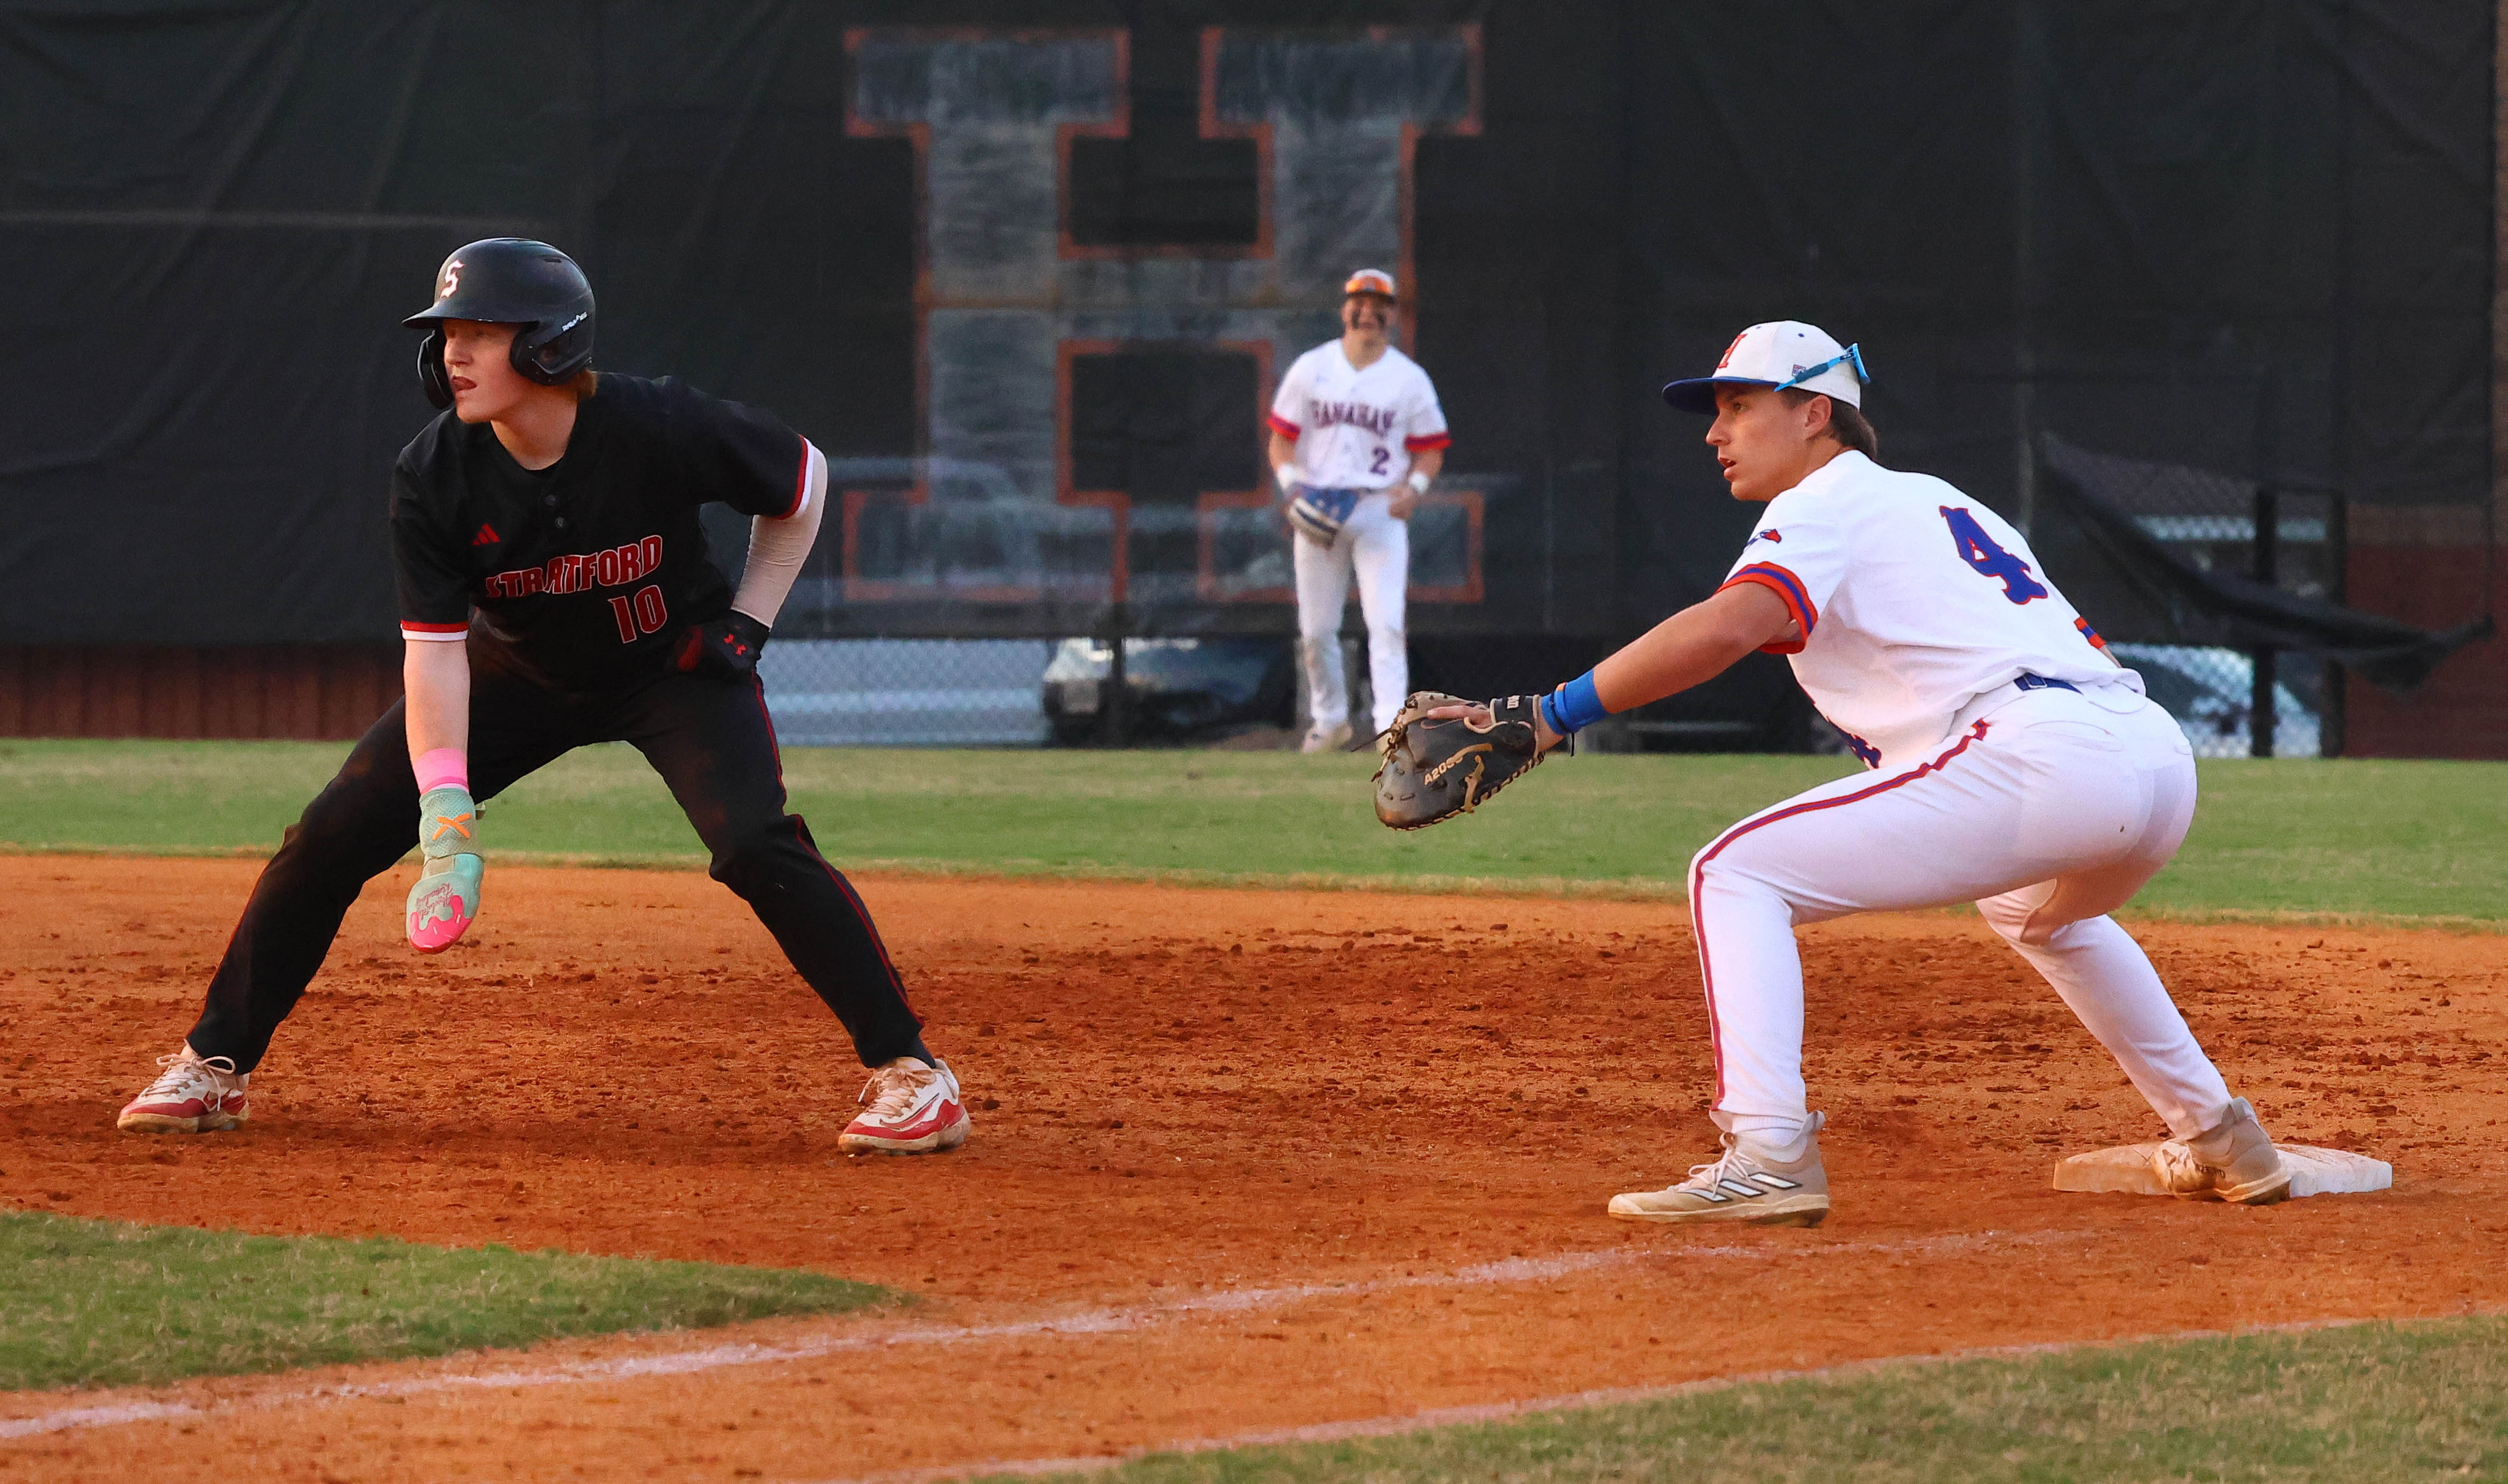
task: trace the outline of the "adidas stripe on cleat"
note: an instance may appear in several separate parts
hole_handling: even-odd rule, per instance
[[[1829,1210],[1828,1191],[1815,1134],[1807,1137],[1806,1153],[1797,1161],[1778,1162],[1753,1152],[1729,1133],[1723,1135],[1724,1153],[1715,1161],[1692,1168],[1687,1180],[1659,1191],[1624,1193],[1611,1199],[1606,1211],[1613,1218],[1676,1224],[1715,1222],[1810,1227],[1820,1225]]]

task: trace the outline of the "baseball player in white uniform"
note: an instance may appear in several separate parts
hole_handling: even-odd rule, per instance
[[[1451,437],[1427,373],[1388,340],[1398,301],[1395,280],[1382,270],[1361,269],[1345,283],[1344,335],[1301,354],[1282,379],[1270,413],[1270,458],[1292,526],[1302,658],[1309,687],[1311,725],[1302,747],[1309,753],[1345,746],[1350,739],[1347,692],[1338,637],[1349,582],[1354,572],[1368,635],[1375,732],[1388,728],[1409,689],[1405,615],[1409,559],[1407,520],[1438,472]]]
[[[1745,329],[1713,374],[1663,389],[1673,407],[1715,416],[1707,436],[1735,499],[1769,505],[1722,587],[1541,700],[1540,743],[1709,679],[1755,649],[1788,654],[1798,682],[1872,771],[1819,787],[1742,820],[1696,854],[1689,872],[1690,903],[1714,1042],[1722,1155],[1667,1189],[1616,1196],[1609,1214],[1642,1221],[1818,1224],[1830,1205],[1801,1067],[1804,982],[1793,928],[1850,913],[1974,902],[1987,922],[2048,981],[2171,1130],[2156,1160],[2167,1188],[2184,1197],[2264,1205],[2286,1197],[2290,1177],[2245,1098],[2233,1098],[2135,942],[2109,916],[2171,859],[2193,818],[2197,779],[2183,733],[2047,577],[2022,536],[1987,507],[1937,478],[1883,468],[1862,403],[1862,355],[1810,325],[1786,320]]]

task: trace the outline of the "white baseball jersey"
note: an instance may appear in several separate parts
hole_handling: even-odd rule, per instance
[[[1889,469],[1848,451],[1771,502],[1728,581],[1764,584],[1784,599],[1803,637],[1783,646],[1802,686],[1875,769],[1822,785],[1742,820],[1697,854],[1690,872],[1691,909],[1717,1063],[1716,1121],[1737,1135],[1787,1148],[1811,1125],[1802,1063],[1805,999],[1796,927],[1866,909],[1894,910],[1970,902],[2060,994],[2180,1139],[2216,1127],[2231,1102],[2226,1083],[2186,1025],[2145,954],[2109,916],[2172,859],[2193,818],[2197,782],[2186,738],[2047,579],[2017,531],[1942,480]],[[2014,687],[2028,674],[2066,686]]]
[[[1748,582],[1766,586],[1782,597],[1802,632],[1800,641],[1766,647],[1788,655],[1799,684],[1869,766],[1896,766],[1942,737],[1968,702],[2025,674],[2079,684],[2140,682],[2104,653],[2104,643],[2046,576],[2020,534],[1983,504],[1934,476],[1886,469],[1849,450],[1770,502],[1724,585]]]
[[[1301,354],[1280,382],[1269,420],[1272,428],[1295,443],[1294,477],[1315,488],[1372,490],[1397,484],[1408,475],[1414,452],[1446,447],[1451,441],[1442,410],[1427,373],[1399,350],[1390,346],[1365,369],[1352,367],[1337,338]]]

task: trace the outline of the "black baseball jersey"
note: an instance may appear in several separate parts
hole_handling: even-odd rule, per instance
[[[525,671],[571,689],[590,688],[654,662],[688,624],[718,618],[730,607],[730,584],[708,555],[698,514],[701,504],[718,500],[746,514],[784,518],[798,512],[805,486],[807,444],[768,413],[706,395],[670,378],[651,380],[602,373],[579,408],[566,455],[544,471],[526,470],[506,452],[488,424],[467,425],[446,411],[406,447],[396,464],[390,519],[403,635],[413,639],[462,640],[476,609],[489,639],[503,644]]]

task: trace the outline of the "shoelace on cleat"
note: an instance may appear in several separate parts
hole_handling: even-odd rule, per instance
[[[232,1078],[239,1075],[232,1058],[222,1056],[209,1058],[190,1058],[178,1052],[156,1058],[156,1064],[165,1070],[141,1094],[141,1098],[189,1095],[198,1090],[213,1094],[221,1093],[220,1077]]]
[[[881,1067],[873,1070],[856,1101],[866,1108],[865,1117],[880,1121],[895,1122],[910,1109],[916,1097],[936,1073],[917,1073],[908,1069]]]
[[[1675,1190],[1712,1191],[1726,1199],[1738,1199],[1767,1194],[1767,1189],[1748,1178],[1758,1167],[1738,1149],[1728,1149],[1716,1159],[1691,1168],[1686,1178]]]

